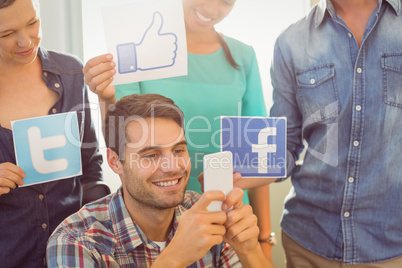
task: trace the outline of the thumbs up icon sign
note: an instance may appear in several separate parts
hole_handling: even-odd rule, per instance
[[[138,44],[130,43],[121,44],[117,45],[118,67],[118,71],[120,74],[136,72],[138,70],[144,71],[169,67],[173,66],[175,63],[177,47],[177,36],[173,33],[162,33],[163,21],[163,15],[159,12],[155,12],[151,23],[145,32],[141,40]]]

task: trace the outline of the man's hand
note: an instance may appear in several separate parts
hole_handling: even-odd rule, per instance
[[[112,61],[113,57],[112,54],[105,54],[90,59],[84,66],[83,71],[85,78],[85,83],[87,84],[91,91],[98,95],[99,100],[108,102],[111,100],[115,100],[115,90],[114,86],[110,86],[111,82],[113,81],[113,77],[116,72],[115,66],[117,65]]]
[[[8,163],[4,163],[0,164],[0,195],[9,193],[11,189],[15,189],[17,185],[22,186],[24,183],[23,179],[25,175],[24,171],[19,167],[14,164],[7,162]]]
[[[257,218],[253,213],[251,206],[243,204],[242,200],[244,193],[242,189],[238,188],[234,188],[231,193],[228,194],[222,206],[222,210],[227,210],[233,206],[233,209],[227,212],[227,220],[225,223],[226,232],[224,236],[224,241],[231,245],[237,254],[244,268],[245,267],[273,267],[266,256],[264,254],[258,241],[259,229],[257,225]]]
[[[233,206],[233,209],[227,212],[227,221],[225,222],[226,232],[224,236],[224,241],[230,244],[235,250],[239,255],[239,253],[246,254],[250,251],[255,249],[258,244],[258,239],[259,229],[257,225],[257,217],[253,213],[251,206],[243,204],[242,200],[244,193],[242,189],[238,188],[234,188],[232,192],[228,194],[228,195],[221,208],[225,210]]]
[[[223,242],[223,237],[226,231],[224,224],[227,220],[226,212],[208,212],[207,209],[208,205],[213,201],[225,201],[225,195],[220,191],[209,191],[211,192],[204,193],[198,201],[188,210],[184,212],[181,216],[178,227],[174,237],[170,243],[158,258],[152,267],[176,267],[186,267],[202,258],[210,249],[210,248]]]

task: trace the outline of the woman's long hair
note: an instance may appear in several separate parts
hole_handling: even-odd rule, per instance
[[[234,59],[226,42],[221,34],[217,32],[218,39],[223,49],[227,60],[230,64],[231,66],[237,70],[240,70],[240,66],[238,65]]]

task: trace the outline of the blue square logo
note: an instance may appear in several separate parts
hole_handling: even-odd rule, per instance
[[[78,121],[76,112],[71,112],[14,121],[13,120],[12,125],[14,144],[17,161],[17,165],[23,169],[26,174],[25,182],[24,186],[77,176],[82,174],[80,142],[78,126]]]
[[[233,161],[234,171],[241,173],[243,177],[252,177],[281,178],[286,177],[286,118],[250,117],[221,117],[221,151],[231,151],[233,155]]]

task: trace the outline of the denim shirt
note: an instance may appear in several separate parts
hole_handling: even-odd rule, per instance
[[[82,184],[94,183],[102,180],[101,164],[103,159],[98,151],[97,140],[91,118],[87,92],[82,72],[82,64],[77,58],[70,56],[45,50],[40,48],[38,54],[42,64],[42,76],[48,88],[58,93],[58,99],[50,110],[48,114],[77,111],[82,146],[81,150],[82,158],[82,176],[41,184],[13,189],[9,193],[0,196],[0,267],[45,267],[45,254],[47,241],[50,235],[62,220],[79,210],[82,205]],[[0,163],[9,162],[16,164],[11,130],[0,127]]]
[[[322,1],[304,18],[292,25],[280,35],[276,43],[271,71],[274,94],[274,102],[270,116],[286,116],[288,120],[288,170],[292,180],[293,186],[285,201],[285,207],[281,223],[284,232],[308,250],[332,260],[343,261],[346,265],[385,261],[402,255],[402,73],[402,29],[401,0],[379,0],[378,5],[369,18],[360,49],[353,35],[339,15],[335,11],[330,1]],[[305,143],[308,147],[303,162],[296,162]]]

